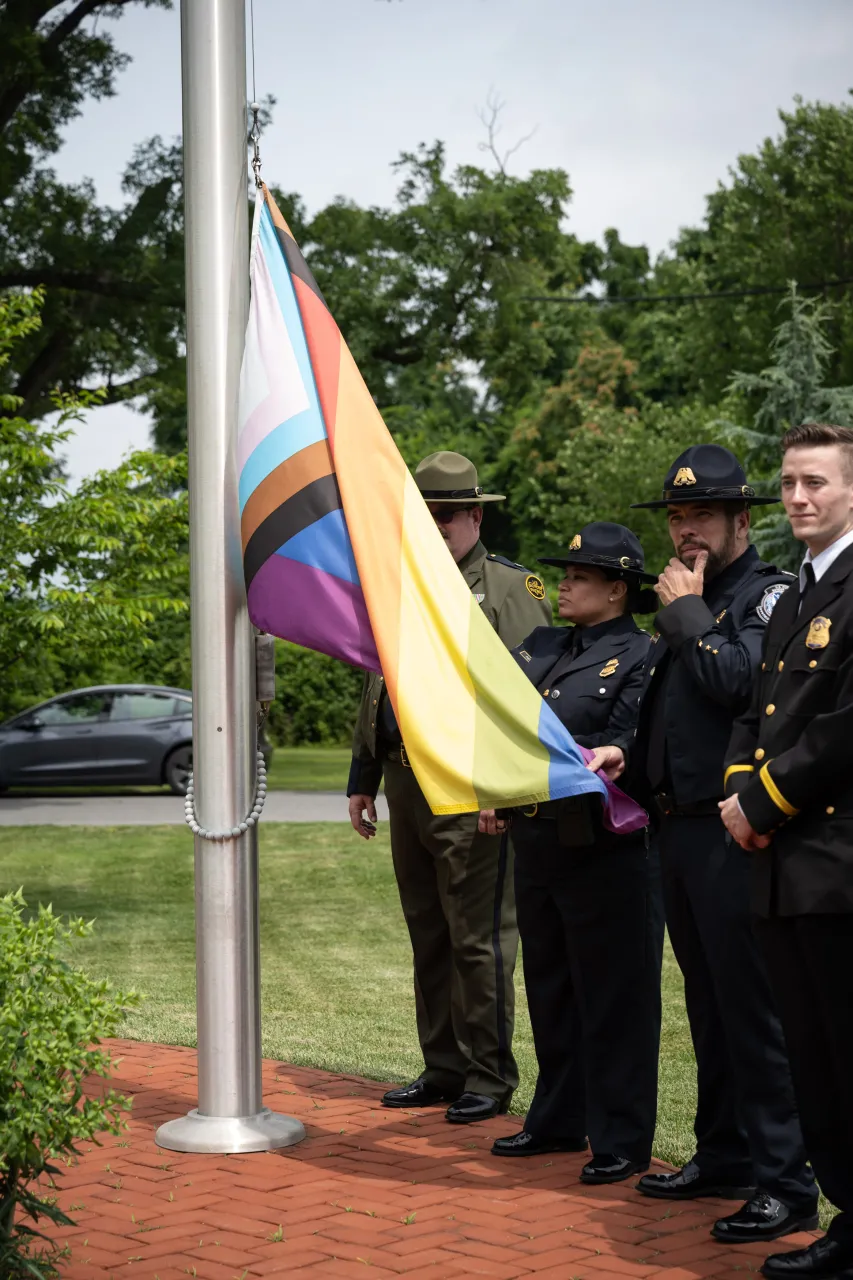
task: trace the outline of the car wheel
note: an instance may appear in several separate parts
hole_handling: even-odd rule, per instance
[[[164,770],[164,780],[174,794],[181,795],[186,795],[189,776],[192,770],[193,760],[192,745],[186,745],[173,750],[165,761]]]

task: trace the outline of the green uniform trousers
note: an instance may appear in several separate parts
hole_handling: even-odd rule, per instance
[[[424,1078],[447,1090],[469,1091],[502,1100],[516,1088],[519,1076],[511,1048],[514,1018],[514,974],[518,945],[511,846],[508,837],[485,836],[477,832],[478,814],[433,815],[411,769],[386,757],[382,762],[389,813],[393,864],[413,951],[417,1027],[425,1064]]]

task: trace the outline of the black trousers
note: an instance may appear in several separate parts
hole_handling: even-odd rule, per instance
[[[620,839],[616,847],[575,850],[558,845],[554,820],[514,818],[516,907],[522,946],[524,977],[539,1072],[534,1098],[524,1126],[529,1133],[548,1138],[577,1138],[588,1135],[594,1154],[613,1153],[643,1164],[649,1162],[656,1121],[658,1060],[661,1016],[660,980],[663,938],[663,918],[656,853],[648,854],[643,836]]]
[[[672,817],[663,818],[660,835],[661,865],[667,928],[684,979],[686,1005],[697,1064],[698,1104],[695,1125],[697,1165],[724,1181],[756,1186],[793,1207],[811,1207],[817,1196],[813,1173],[807,1166],[784,1038],[755,934],[749,907],[749,855],[730,841],[718,816]]]
[[[829,1235],[853,1243],[853,1022],[853,915],[818,915],[758,918],[755,924],[786,1038],[806,1150],[823,1193],[840,1211],[829,1227]]]

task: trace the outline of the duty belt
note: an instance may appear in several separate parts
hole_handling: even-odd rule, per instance
[[[397,747],[393,747],[382,745],[381,750],[384,758],[400,764],[405,768],[411,769],[411,764],[407,755],[404,744],[401,742]]]
[[[703,800],[685,804],[677,804],[674,797],[666,793],[660,792],[653,797],[655,803],[661,816],[710,816],[719,814],[718,801],[714,799]]]

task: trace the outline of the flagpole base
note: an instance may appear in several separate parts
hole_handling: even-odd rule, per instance
[[[191,1110],[187,1115],[165,1123],[156,1130],[155,1141],[159,1147],[178,1152],[212,1154],[234,1154],[275,1150],[302,1142],[306,1135],[305,1128],[298,1119],[263,1109],[254,1116],[233,1118],[227,1117],[201,1116],[196,1109]]]

